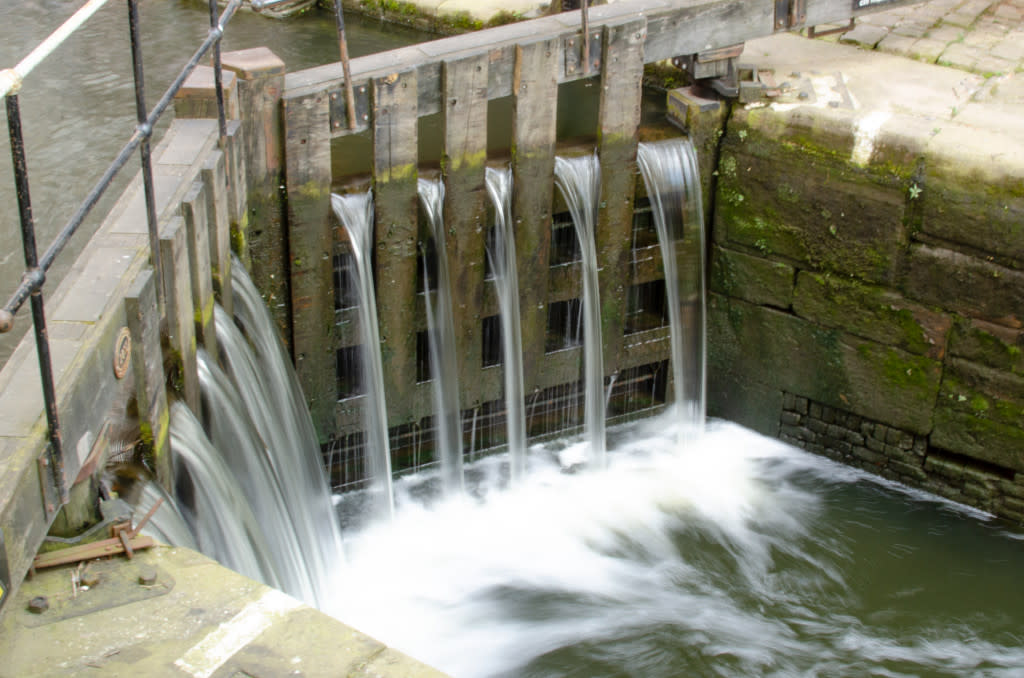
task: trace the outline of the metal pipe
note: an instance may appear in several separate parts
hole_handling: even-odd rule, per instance
[[[356,126],[353,86],[350,69],[350,63],[347,45],[342,4],[341,0],[335,0],[335,9],[337,28],[339,39],[340,59],[342,64],[345,83],[346,105],[346,110],[348,122],[348,129],[355,130]]]
[[[24,278],[33,278],[34,290],[31,295],[31,305],[40,373],[49,433],[48,465],[59,494],[62,505],[68,502],[68,492],[63,479],[63,452],[52,367],[41,287],[46,273],[38,268],[34,223],[32,212],[18,96],[14,94],[5,96],[12,159],[19,210],[26,273]]]
[[[231,0],[215,29],[211,29],[207,38],[195,53],[143,123],[138,125],[132,136],[51,244],[41,259],[39,267],[44,274],[98,202],[116,175],[143,141],[151,136],[153,127],[173,100],[174,96],[213,44],[223,34],[223,27],[230,19],[241,4],[241,0]],[[25,278],[0,312],[0,334],[9,330],[14,322],[8,318],[17,312],[37,286],[34,280]]]
[[[22,80],[40,63],[47,57],[100,8],[109,0],[89,0],[49,36],[43,41],[13,68],[4,70],[0,75],[0,94],[5,96],[9,93],[16,93],[20,88]]]
[[[156,209],[156,200],[152,174],[152,164],[149,140],[152,128],[145,129],[148,117],[145,103],[143,66],[138,21],[138,7],[137,0],[127,0],[131,51],[138,125],[146,132],[139,145],[151,260],[157,285],[158,304],[162,310],[164,301],[163,282],[159,253],[159,236]]]
[[[220,139],[223,142],[227,135],[225,108],[222,86],[221,39],[219,35],[213,46],[213,63],[216,97],[218,112],[218,125]],[[209,9],[210,25],[211,31],[218,29],[217,0],[209,0]]]
[[[581,16],[583,36],[582,52],[583,70],[584,75],[589,74],[590,70],[590,41],[589,28],[588,5],[588,0],[581,0]]]

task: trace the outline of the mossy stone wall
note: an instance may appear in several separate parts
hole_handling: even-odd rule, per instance
[[[710,414],[731,418],[812,449],[891,475],[899,464],[898,478],[1015,520],[1024,519],[1019,500],[1024,487],[1024,190],[1019,158],[1024,158],[1024,144],[1002,138],[983,139],[958,128],[937,130],[894,115],[878,133],[868,154],[859,148],[856,110],[763,105],[734,108],[724,127],[716,170],[708,180],[714,187],[709,310]],[[818,432],[800,434],[794,402],[816,403],[859,423],[859,417],[913,438],[921,453],[890,455],[884,446],[851,456],[840,451],[838,433],[831,448]],[[984,144],[997,144],[1006,162],[992,162]]]

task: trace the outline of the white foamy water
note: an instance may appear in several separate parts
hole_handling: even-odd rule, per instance
[[[327,611],[358,628],[458,678],[478,676],[951,675],[1024,676],[1024,596],[1015,587],[1023,558],[1018,540],[949,504],[909,493],[730,424],[714,423],[702,438],[678,452],[674,427],[662,417],[609,432],[609,468],[575,474],[562,473],[551,449],[533,447],[526,482],[508,487],[508,459],[496,456],[469,467],[468,496],[446,500],[423,488],[438,483],[421,474],[396,483],[397,512],[391,524],[375,524],[346,539],[348,565],[339,575],[341,592]]]

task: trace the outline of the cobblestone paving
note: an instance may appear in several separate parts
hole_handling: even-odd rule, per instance
[[[906,6],[860,17],[854,29],[837,38],[840,42],[903,56],[929,63],[952,67],[988,76],[1024,71],[1024,0],[931,0],[924,3]]]

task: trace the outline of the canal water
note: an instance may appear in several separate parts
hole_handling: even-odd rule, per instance
[[[26,79],[20,96],[39,252],[46,248],[133,133],[136,119],[126,4],[120,0],[111,0]],[[209,27],[208,10],[200,0],[139,0],[147,105],[152,107],[206,35]],[[266,45],[283,59],[291,71],[335,61],[339,58],[334,14],[316,9],[284,21],[268,19],[247,11],[239,11],[228,26],[223,42],[224,51]],[[10,0],[0,3],[0,68],[13,67],[83,3],[58,0]],[[24,266],[5,112],[1,114],[5,130],[0,139],[0,304],[5,303],[21,279]],[[351,15],[346,24],[352,57],[390,49],[430,38],[424,34]],[[52,290],[140,165],[133,159],[59,260],[49,276],[48,288]],[[0,335],[0,367],[22,335],[32,327],[28,309],[18,314],[16,329],[9,335]],[[168,126],[172,113],[162,121],[157,136]]]
[[[972,511],[790,447],[728,423],[711,421],[705,434],[679,449],[677,424],[660,417],[608,431],[608,469],[566,475],[554,461],[560,444],[532,449],[526,481],[507,486],[507,459],[492,456],[467,468],[467,497],[441,499],[436,478],[421,474],[396,482],[396,518],[346,536],[348,566],[340,573],[338,598],[328,611],[360,629],[459,678],[626,678],[794,676],[1024,676],[1024,589],[1018,584],[1024,561],[1024,535]]]

